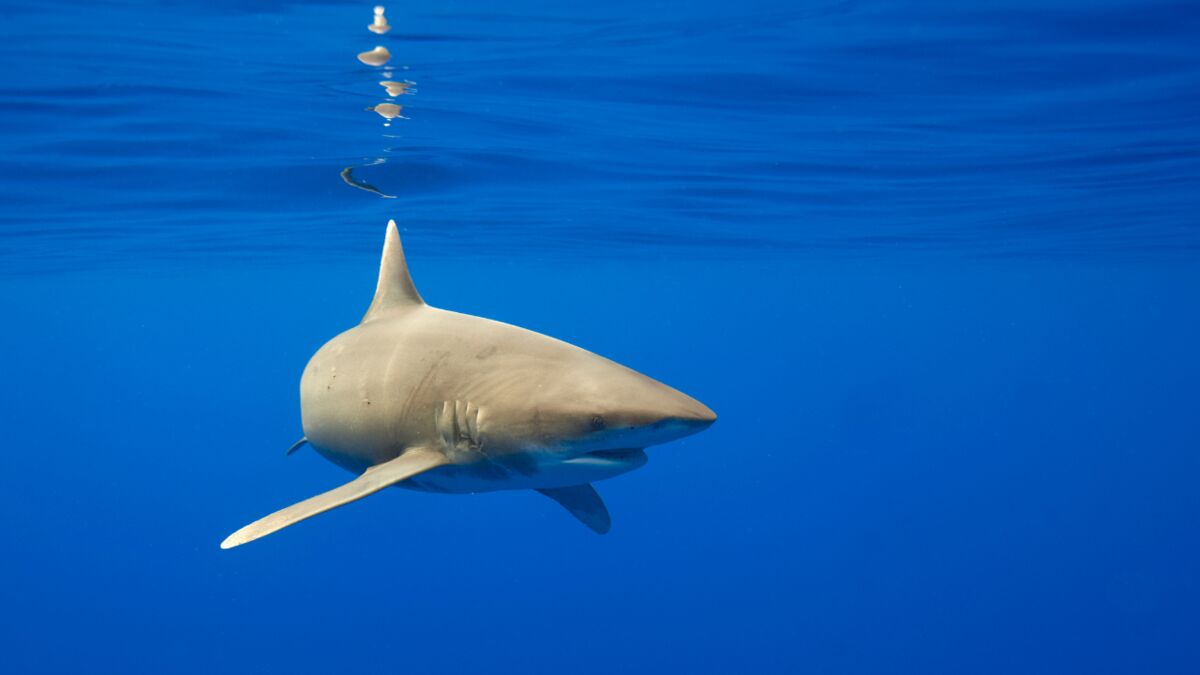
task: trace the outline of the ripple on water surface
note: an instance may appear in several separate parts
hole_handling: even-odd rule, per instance
[[[260,4],[250,13],[228,3],[175,4],[169,7],[82,6],[67,14],[40,4],[18,5],[0,29],[12,63],[0,86],[0,186],[3,274],[220,255],[251,257],[278,247],[277,233],[288,231],[287,255],[321,257],[371,250],[381,222],[396,216],[414,239],[444,240],[446,255],[487,255],[519,238],[523,249],[570,255],[778,256],[948,254],[980,256],[1194,256],[1200,247],[1200,54],[1192,43],[1198,12],[1173,3],[1110,2],[1049,9],[1021,2],[1002,10],[952,3],[741,2],[734,6],[669,3],[633,12],[628,2],[548,10],[521,5],[504,14],[483,3],[451,13],[430,4],[388,14],[388,31],[371,31],[371,6]],[[378,44],[391,58],[377,66],[358,61]]]

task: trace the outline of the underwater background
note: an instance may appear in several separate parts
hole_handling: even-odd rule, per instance
[[[8,673],[1200,673],[1200,6],[1187,2],[1093,0],[1088,2],[631,2],[446,1],[387,4],[390,32],[370,34],[371,4],[343,2],[0,2],[0,429],[0,671]],[[357,323],[371,298],[386,221],[398,220],[416,285],[430,304],[526,326],[603,354],[699,398],[721,416],[705,433],[650,450],[647,467],[598,485],[614,518],[612,533],[599,537],[532,491],[456,496],[390,490],[229,552],[217,544],[250,520],[346,481],[349,475],[310,451],[283,455],[301,433],[297,386],[305,361],[326,340]],[[382,44],[392,53],[386,67],[365,66],[354,56]],[[383,79],[405,83],[388,120]]]

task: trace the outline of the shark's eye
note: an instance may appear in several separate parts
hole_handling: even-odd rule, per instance
[[[606,427],[606,423],[603,417],[599,415],[593,415],[590,421],[593,430],[601,430]]]

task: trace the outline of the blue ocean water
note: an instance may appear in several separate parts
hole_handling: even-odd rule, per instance
[[[391,32],[370,34],[371,4],[339,2],[4,2],[0,32],[0,372],[4,449],[0,456],[0,664],[12,673],[501,673],[1198,673],[1200,653],[1200,10],[1191,2],[605,2],[449,2],[388,5]],[[306,360],[325,340],[357,323],[371,298],[385,222],[399,221],[416,284],[430,304],[523,325],[606,355],[698,397],[721,416],[705,433],[651,450],[647,467],[598,485],[615,519],[611,534],[597,537],[543,497],[518,491],[452,497],[393,489],[229,552],[217,544],[249,520],[344,482],[349,475],[310,452],[283,457],[300,432],[297,383]],[[391,122],[368,109],[387,101],[381,79],[412,82]],[[380,44],[393,54],[386,68],[363,65],[354,57]]]

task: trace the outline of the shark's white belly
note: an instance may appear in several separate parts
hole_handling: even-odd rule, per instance
[[[485,460],[468,464],[442,466],[401,482],[397,486],[412,489],[438,492],[461,493],[567,487],[604,480],[638,468],[646,463],[648,457],[640,450],[609,451],[594,453],[563,459],[561,454],[545,452],[530,452],[502,461]]]

